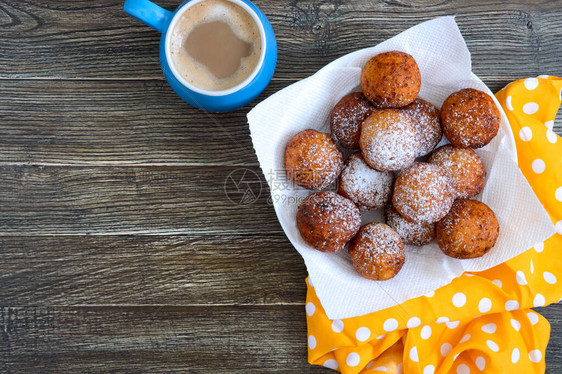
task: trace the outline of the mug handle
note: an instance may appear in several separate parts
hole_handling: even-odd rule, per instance
[[[162,33],[166,32],[169,24],[173,16],[173,13],[155,4],[148,0],[126,0],[124,4],[124,11],[130,15],[154,29]]]

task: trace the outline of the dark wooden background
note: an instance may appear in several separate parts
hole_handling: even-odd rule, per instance
[[[242,207],[230,201],[224,191],[226,175],[241,167],[260,173],[246,123],[247,108],[224,114],[211,114],[192,108],[176,97],[161,76],[157,53],[159,34],[126,15],[119,0],[0,0],[0,371],[4,373],[164,372],[287,373],[326,372],[306,364],[305,266],[281,230],[264,190],[256,202]],[[562,75],[562,1],[493,0],[285,1],[255,0],[273,24],[279,43],[279,61],[274,80],[257,101],[308,75],[343,54],[378,43],[415,24],[437,16],[454,14],[473,56],[474,71],[495,91],[514,79],[542,74]],[[552,323],[552,337],[546,356],[548,372],[562,373],[562,307],[555,305],[540,310]],[[166,0],[159,3],[172,10],[180,1]],[[554,128],[561,134],[561,121]]]

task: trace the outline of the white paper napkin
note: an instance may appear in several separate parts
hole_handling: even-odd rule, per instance
[[[453,17],[442,17],[418,25],[374,47],[360,50],[337,59],[313,75],[282,90],[260,103],[248,114],[248,118],[253,144],[263,172],[269,184],[273,204],[279,220],[289,240],[303,257],[316,292],[329,318],[340,319],[361,315],[396,305],[409,299],[423,295],[443,286],[466,271],[481,271],[499,264],[519,254],[555,233],[555,229],[548,215],[517,166],[513,136],[502,110],[502,123],[498,136],[487,146],[477,151],[486,166],[487,178],[484,190],[477,198],[489,205],[495,212],[500,225],[500,235],[496,245],[489,253],[479,259],[459,260],[443,255],[435,242],[420,248],[406,245],[406,261],[400,273],[392,279],[382,282],[367,280],[356,273],[351,264],[346,249],[334,254],[322,253],[310,247],[302,240],[296,226],[295,215],[299,203],[310,191],[289,186],[284,169],[284,149],[290,138],[298,132],[309,128],[328,133],[330,111],[342,96],[359,89],[360,70],[367,60],[377,54],[392,50],[400,50],[411,54],[419,65],[422,77],[421,97],[439,107],[448,95],[462,88],[471,87],[485,91],[493,97],[492,93],[471,71],[471,57]],[[382,221],[380,212],[363,214],[363,222]]]

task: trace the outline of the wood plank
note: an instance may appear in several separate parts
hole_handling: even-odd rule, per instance
[[[239,169],[235,167],[156,167],[132,168],[18,167],[0,167],[2,178],[0,184],[0,236],[4,235],[119,234],[161,234],[165,235],[180,234],[246,234],[281,233],[274,211],[268,201],[269,195],[263,178],[257,166],[247,169]],[[238,186],[227,177],[233,172]],[[248,199],[246,192],[254,193],[254,199]]]
[[[546,317],[550,323],[551,327],[550,339],[547,348],[545,356],[546,366],[546,373],[554,374],[562,372],[562,303],[558,303],[542,308],[535,308],[536,311]]]
[[[184,102],[162,81],[5,81],[0,80],[0,116],[2,135],[0,146],[0,164],[122,165],[126,164],[179,165],[257,165],[249,133],[245,110],[223,113],[209,113],[192,107]],[[280,82],[271,85],[259,100],[286,86],[291,82]]]
[[[103,373],[116,372],[139,373],[174,372],[215,373],[268,373],[275,371],[290,373],[326,372],[309,366],[306,361],[306,348],[305,315],[303,306],[283,307],[186,307],[182,308],[156,307],[64,308],[60,307],[34,308],[0,308],[0,371],[11,373],[84,373]]]
[[[474,72],[486,80],[492,78],[507,81],[522,77],[548,73],[562,74],[560,63],[562,52],[558,46],[562,33],[562,9],[560,1],[543,2],[511,1],[439,1],[429,0],[412,2],[396,1],[376,2],[372,1],[354,2],[305,0],[301,1],[276,1],[256,0],[273,24],[279,43],[279,62],[275,79],[292,79],[306,77],[330,61],[354,50],[374,45],[418,23],[441,15],[456,14],[457,20],[474,58]],[[157,55],[159,34],[123,13],[121,0],[87,1],[22,0],[1,2],[0,15],[4,29],[0,37],[0,77],[9,78],[31,77],[136,79],[141,78],[162,78]],[[169,10],[180,4],[180,0],[166,0],[158,2]]]
[[[139,373],[176,372],[251,373],[328,373],[332,371],[307,364],[306,355],[306,325],[303,305],[293,306],[255,307],[241,306],[215,307],[58,307],[0,308],[0,371],[8,373],[34,373],[39,370],[43,373],[99,373],[116,372]],[[546,352],[547,373],[558,373],[562,368],[559,358],[562,350],[562,309],[555,305],[538,310],[548,315],[553,323],[552,338]]]
[[[119,304],[124,305],[269,305],[302,303],[305,298],[305,286],[306,270],[302,259],[282,233],[264,235],[150,236],[70,236],[40,237],[35,236],[0,237],[0,247],[2,251],[0,258],[0,305],[20,306],[83,305]]]
[[[71,81],[0,80],[0,116],[2,135],[0,146],[0,165],[171,165],[182,166],[207,165],[258,165],[249,134],[246,117],[247,109],[226,113],[208,113],[189,106],[176,96],[164,82],[156,80],[141,81]],[[288,85],[290,81],[272,83],[253,105]],[[562,131],[562,123],[559,119],[554,126],[555,131]],[[504,86],[488,81],[493,91]]]

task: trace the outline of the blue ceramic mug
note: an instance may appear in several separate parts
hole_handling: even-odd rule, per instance
[[[266,88],[272,77],[275,69],[277,58],[277,46],[273,28],[261,10],[248,0],[226,0],[242,7],[254,19],[260,33],[262,50],[258,63],[253,72],[243,82],[229,89],[218,91],[205,90],[194,86],[186,81],[178,72],[171,59],[171,37],[174,27],[181,16],[185,12],[192,6],[204,0],[187,0],[172,13],[147,0],[126,0],[124,7],[125,12],[158,31],[162,34],[160,42],[160,61],[164,75],[170,86],[183,100],[196,107],[206,110],[217,112],[222,112],[234,110],[244,106],[251,102]]]

